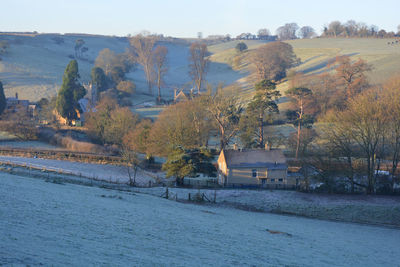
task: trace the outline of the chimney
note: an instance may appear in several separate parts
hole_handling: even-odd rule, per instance
[[[18,93],[16,91],[15,96],[15,97],[18,101]]]
[[[233,147],[234,150],[238,150],[238,147],[236,143],[235,144],[234,142]]]
[[[269,142],[267,141],[265,144],[265,150],[268,151],[271,149]]]

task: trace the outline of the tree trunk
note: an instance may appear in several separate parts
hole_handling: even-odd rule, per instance
[[[134,174],[133,181],[133,185],[136,186],[136,180],[137,168],[139,167],[135,166],[134,167]]]
[[[354,177],[354,173],[352,165],[352,161],[351,156],[348,156],[347,158],[348,166],[350,170],[350,174],[351,188],[351,193],[354,194],[355,190]]]
[[[298,156],[300,141],[301,125],[300,120],[298,123],[297,136],[296,152],[295,157],[297,161],[298,157]]]
[[[263,122],[263,114],[261,111],[259,114],[259,144],[260,148],[263,148],[264,146],[264,140],[263,125],[264,127]]]
[[[224,129],[222,125],[218,126],[220,127],[220,150],[222,151],[224,149],[225,145],[225,134]]]
[[[157,82],[158,90],[158,97],[157,99],[158,103],[161,103],[161,73],[159,69],[158,72]]]

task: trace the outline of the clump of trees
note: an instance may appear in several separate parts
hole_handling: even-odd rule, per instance
[[[330,22],[327,26],[325,26],[321,37],[328,37],[332,38],[343,37],[347,38],[352,37],[362,38],[366,37],[385,38],[391,38],[395,36],[395,32],[387,32],[383,29],[379,29],[379,27],[375,25],[368,25],[362,22],[357,22],[353,20],[350,20],[345,23],[341,23],[340,21],[334,21]]]
[[[329,113],[323,119],[329,124],[323,128],[324,132],[323,137],[327,144],[327,148],[340,162],[343,158],[347,164],[343,164],[344,168],[347,172],[347,176],[352,184],[352,189],[354,192],[354,184],[366,188],[368,193],[375,193],[377,189],[377,184],[383,185],[379,179],[383,179],[379,174],[379,170],[384,170],[389,172],[392,178],[384,183],[385,188],[382,189],[388,192],[394,192],[393,187],[395,180],[399,159],[399,139],[399,107],[400,95],[398,90],[400,83],[400,79],[396,77],[386,83],[383,87],[373,88],[366,91],[349,100],[346,109]],[[353,158],[359,158],[363,159],[363,167],[361,170],[361,175],[365,174],[367,178],[367,184],[363,183],[357,182],[356,175],[360,176],[360,172],[357,173],[357,165]],[[390,164],[384,162],[390,162]]]
[[[168,62],[167,57],[168,51],[167,47],[160,45],[155,45],[159,37],[155,35],[145,34],[147,33],[143,33],[129,38],[130,46],[130,54],[134,61],[142,66],[146,78],[148,89],[148,93],[153,96],[153,88],[154,84],[158,89],[157,100],[158,103],[162,102],[161,89],[165,84],[164,78],[168,70]]]
[[[255,70],[259,80],[269,80],[277,82],[286,77],[286,71],[291,67],[298,61],[293,51],[293,47],[289,44],[282,42],[271,42],[257,48],[254,52],[251,60],[255,68]]]
[[[123,142],[124,136],[130,132],[136,125],[139,121],[139,116],[131,112],[129,108],[125,108],[121,107],[117,104],[116,100],[108,97],[103,97],[96,107],[94,111],[90,111],[87,115],[86,124],[89,136],[93,139],[102,144],[121,145]]]

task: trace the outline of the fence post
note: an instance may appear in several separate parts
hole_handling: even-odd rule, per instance
[[[188,200],[191,201],[191,195],[192,194],[188,193]]]
[[[216,203],[216,190],[214,190],[214,203]]]
[[[169,191],[167,186],[166,188],[166,199],[170,198],[169,197]]]

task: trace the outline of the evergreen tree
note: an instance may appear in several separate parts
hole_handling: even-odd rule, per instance
[[[180,146],[179,146],[172,150],[172,152],[168,156],[166,163],[164,163],[162,168],[167,172],[167,177],[175,176],[177,184],[183,184],[183,180],[185,176],[189,176],[194,177],[197,173],[202,173],[212,177],[216,177],[216,169],[212,163],[212,155],[209,150],[196,148],[194,149],[186,149]]]
[[[82,112],[79,105],[78,101],[85,96],[86,92],[85,88],[79,83],[78,64],[76,60],[71,60],[67,66],[64,73],[62,85],[57,96],[56,107],[57,112],[64,118],[67,119],[68,124],[70,124],[72,120],[77,119],[78,115],[77,111]]]
[[[248,129],[244,131],[248,134],[258,137],[257,143],[260,148],[264,147],[264,134],[265,118],[273,113],[278,113],[279,111],[278,106],[276,101],[280,96],[280,92],[276,90],[276,84],[269,80],[263,80],[255,85],[256,93],[251,102],[250,102],[246,111],[250,120],[249,122],[253,121],[252,126],[253,123],[253,126],[257,125],[256,118],[258,118],[258,132],[253,127],[253,130]],[[249,140],[253,138],[250,135],[245,137]],[[248,123],[244,123],[247,125]],[[265,113],[268,112],[268,114]]]
[[[107,78],[102,68],[98,67],[94,67],[91,71],[91,77],[93,85],[96,87],[98,93],[105,91],[107,88]]]
[[[3,86],[1,80],[0,82],[0,114],[2,114],[6,107],[6,98],[5,98]]]

